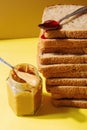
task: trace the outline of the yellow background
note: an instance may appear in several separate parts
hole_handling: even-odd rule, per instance
[[[41,22],[42,12],[43,14],[43,9],[47,6],[55,4],[83,4],[87,5],[87,0],[0,0],[0,39],[8,38],[12,38],[29,37],[37,37],[39,33],[39,29],[37,25]]]
[[[6,80],[9,74],[10,70],[10,68],[2,63],[0,63],[0,130],[87,130],[87,109],[71,108],[60,108],[62,107],[57,108],[53,107],[50,101],[50,96],[45,90],[44,77],[43,80],[43,98],[42,105],[40,109],[35,116],[29,116],[19,117],[15,115],[15,114],[10,107],[8,103],[7,92],[6,84]],[[34,39],[29,38],[31,39],[24,39],[6,40],[1,40],[0,43],[0,56],[13,65],[16,65],[20,63],[29,63],[37,67],[37,62],[36,58],[37,54],[37,50],[38,38],[32,38]]]

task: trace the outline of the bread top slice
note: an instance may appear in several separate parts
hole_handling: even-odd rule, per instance
[[[62,28],[60,29],[48,31],[46,31],[44,35],[45,35],[46,38],[59,38],[57,37],[62,38],[87,38],[87,13],[84,14],[76,16],[74,16],[61,22]],[[54,20],[58,21],[66,15],[67,15],[80,8],[81,7],[83,6],[77,5],[53,5],[55,6],[51,6],[46,8],[45,9],[43,13],[42,19],[42,23],[48,20]],[[44,30],[42,28],[42,34]]]

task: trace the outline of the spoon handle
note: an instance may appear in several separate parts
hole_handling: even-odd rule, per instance
[[[71,13],[60,19],[59,22],[63,21],[63,20],[68,18],[74,15],[84,13],[86,10],[87,12],[87,6],[83,6],[85,7],[82,7]]]
[[[0,61],[2,62],[11,68],[14,69],[14,67],[10,64],[0,57]]]

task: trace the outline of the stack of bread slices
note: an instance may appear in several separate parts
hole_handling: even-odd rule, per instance
[[[38,67],[41,73],[42,73],[46,80],[46,88],[47,92],[51,93],[52,97],[51,95],[52,103],[56,106],[65,106],[76,107],[87,108],[87,12],[84,13],[84,14],[71,17],[71,18],[65,20],[61,23],[62,27],[61,29],[51,30],[47,30],[46,32],[43,28],[42,30],[41,28],[40,35],[38,46]],[[42,18],[42,23],[43,23],[48,20],[55,20],[57,21],[66,15],[69,14],[83,6],[75,5],[56,5],[45,8]]]

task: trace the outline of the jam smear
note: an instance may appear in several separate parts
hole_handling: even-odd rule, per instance
[[[41,36],[42,39],[46,39],[45,34],[44,36],[44,32]]]

